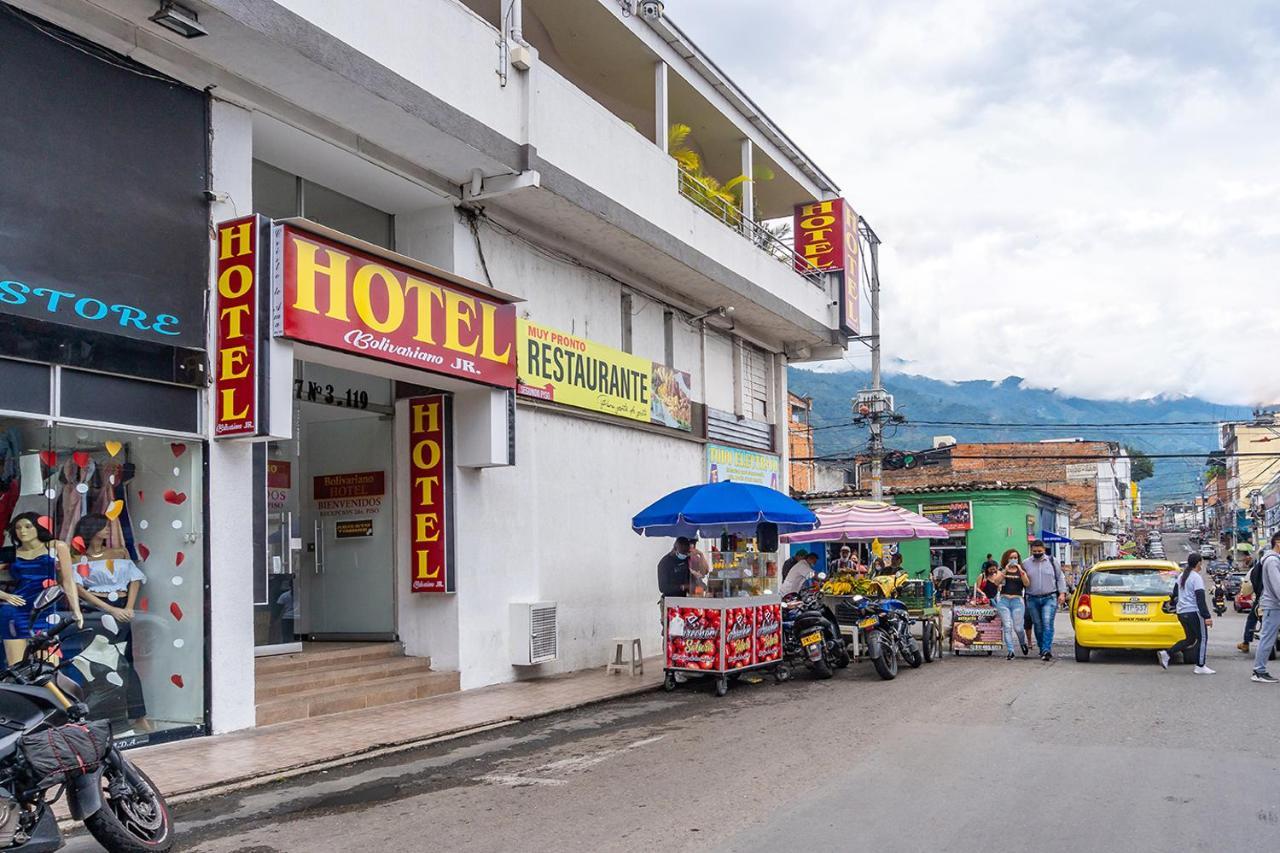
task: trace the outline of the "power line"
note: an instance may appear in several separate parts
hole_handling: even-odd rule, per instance
[[[1097,461],[1107,461],[1121,457],[1104,454],[1086,454],[1064,455],[1051,454],[1001,455],[963,455],[951,453],[948,459],[981,460],[993,461],[1002,460],[1074,461],[1080,462]],[[1206,459],[1213,451],[1203,451],[1196,453],[1176,453],[1146,454],[1148,459]],[[808,457],[793,457],[793,461],[851,461],[853,457],[849,457],[845,454]],[[1280,452],[1244,452],[1229,454],[1233,458],[1280,458]]]
[[[938,426],[1010,427],[1076,428],[1080,427],[1099,428],[1107,428],[1139,426],[1220,426],[1231,421],[1156,421],[1134,422],[997,422],[922,420],[911,419],[909,423],[916,424]]]

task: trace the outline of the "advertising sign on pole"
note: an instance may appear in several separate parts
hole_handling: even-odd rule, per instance
[[[291,224],[275,225],[274,333],[281,337],[499,387],[514,388],[516,371],[515,306],[465,288],[440,276],[388,259]]]
[[[845,199],[836,198],[795,206],[793,226],[795,250],[797,254],[796,266],[797,272],[806,273],[817,270],[840,273],[842,278],[840,290],[840,323],[842,331],[851,336],[859,335],[859,316],[861,276],[861,261],[859,248],[858,217]]]
[[[451,593],[455,591],[455,580],[450,558],[448,504],[445,478],[448,464],[445,426],[447,422],[447,399],[445,395],[430,395],[409,400],[409,442],[410,452],[409,485],[410,503],[411,591],[415,593]]]
[[[259,359],[258,336],[258,245],[259,223],[257,214],[221,223],[217,228],[216,295],[215,312],[217,327],[214,378],[215,438],[253,437],[258,435],[258,369]]]
[[[519,356],[517,393],[523,396],[689,431],[692,427],[689,374],[602,344],[521,319],[518,323]]]

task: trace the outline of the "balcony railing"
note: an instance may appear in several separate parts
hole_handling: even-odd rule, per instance
[[[727,201],[683,168],[677,168],[678,190],[685,197],[738,233],[775,259],[786,264],[799,274],[818,285],[824,271],[812,266],[811,262],[795,252],[793,247],[782,240],[761,223],[756,222],[738,207]]]

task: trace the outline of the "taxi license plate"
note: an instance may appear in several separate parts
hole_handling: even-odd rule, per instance
[[[868,629],[876,627],[878,623],[878,619],[874,617],[869,617],[858,622],[858,627],[864,629]]]
[[[802,637],[801,640],[802,646],[807,647],[818,643],[822,641],[822,632],[813,632]]]
[[[1147,615],[1148,611],[1148,604],[1140,602],[1136,603],[1130,602],[1122,604],[1122,615]]]

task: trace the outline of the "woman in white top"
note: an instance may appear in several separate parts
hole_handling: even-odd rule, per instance
[[[104,514],[86,514],[76,525],[73,543],[81,549],[75,564],[79,596],[88,606],[85,627],[90,631],[85,651],[77,663],[93,687],[103,688],[103,681],[117,689],[106,689],[102,695],[105,703],[118,708],[118,687],[124,687],[125,715],[135,731],[150,731],[141,683],[134,664],[132,644],[132,623],[141,586],[147,578],[124,550],[108,548],[110,521]]]
[[[1212,674],[1216,672],[1206,666],[1207,643],[1207,629],[1213,624],[1206,599],[1204,581],[1198,570],[1202,558],[1197,554],[1190,554],[1185,567],[1176,583],[1177,599],[1177,616],[1184,630],[1185,638],[1166,651],[1161,649],[1157,654],[1161,666],[1167,670],[1170,659],[1173,654],[1187,651],[1198,644],[1198,659],[1194,674]]]

